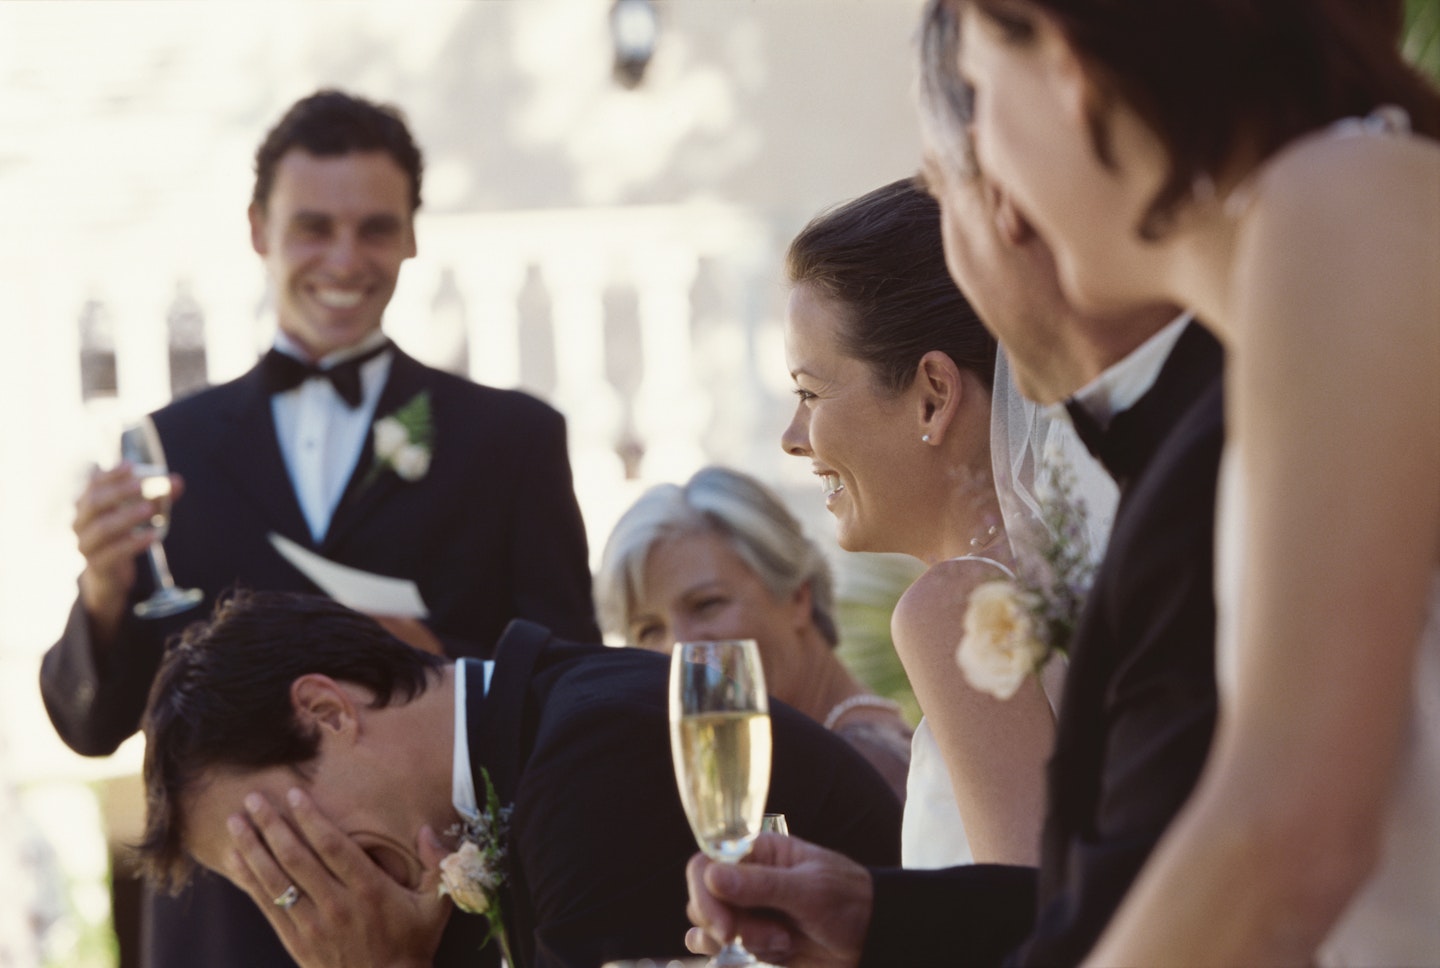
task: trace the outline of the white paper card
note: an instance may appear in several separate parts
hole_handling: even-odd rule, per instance
[[[368,614],[418,619],[427,617],[429,612],[414,581],[379,575],[334,562],[309,550],[278,533],[270,532],[267,537],[278,552],[327,594],[342,605]]]

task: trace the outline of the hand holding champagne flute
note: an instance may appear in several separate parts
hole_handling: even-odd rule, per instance
[[[672,752],[680,797],[699,846],[712,860],[734,864],[747,854],[760,830],[768,791],[771,763],[771,738],[768,703],[757,645],[752,639],[678,643],[671,657],[669,712]],[[760,964],[737,940],[732,940],[710,961],[711,968]]]
[[[121,458],[131,464],[132,471],[140,483],[142,498],[151,504],[152,512],[148,524],[156,536],[146,550],[157,588],[149,598],[135,605],[134,613],[141,618],[159,618],[177,613],[196,606],[204,596],[198,589],[179,589],[175,584],[161,543],[168,529],[171,504],[171,480],[158,433],[149,417],[124,431],[121,440]]]

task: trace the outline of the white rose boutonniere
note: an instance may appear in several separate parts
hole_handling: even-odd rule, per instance
[[[493,867],[476,842],[464,839],[460,848],[443,859],[440,866],[442,895],[449,895],[457,906],[463,911],[474,914],[485,914],[491,906],[491,894],[499,885],[501,879],[500,872]]]
[[[422,479],[428,472],[432,458],[434,434],[429,393],[428,389],[417,394],[390,414],[376,420],[372,426],[374,459],[363,485],[367,486],[388,468],[404,481],[413,483]]]
[[[1050,488],[1041,498],[1041,515],[1048,541],[1031,568],[1021,568],[1018,577],[985,582],[973,590],[963,623],[963,635],[956,658],[972,687],[1004,700],[1012,697],[1030,672],[1038,673],[1055,653],[1067,654],[1096,567],[1089,553],[1083,500],[1072,495],[1072,474],[1067,464],[1051,455]]]
[[[501,890],[505,880],[506,847],[511,809],[501,806],[487,772],[482,769],[486,803],[478,816],[451,827],[446,833],[459,840],[459,847],[440,862],[439,896],[449,896],[461,911],[485,917],[490,924],[486,940],[495,940],[507,965],[515,966],[503,921]]]

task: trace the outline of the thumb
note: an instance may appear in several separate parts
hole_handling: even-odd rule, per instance
[[[417,836],[417,848],[424,869],[420,889],[433,893],[437,891],[441,880],[440,863],[449,853],[434,831],[428,824],[421,828]]]

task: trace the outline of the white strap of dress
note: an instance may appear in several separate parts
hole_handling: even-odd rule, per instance
[[[976,555],[964,555],[949,559],[952,561],[970,561],[984,563],[992,566],[998,569],[1008,578],[1015,580],[1017,576],[1013,570],[1005,564],[999,561],[988,557]]]

